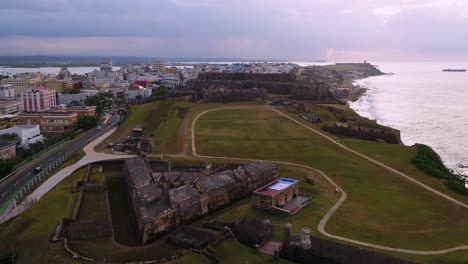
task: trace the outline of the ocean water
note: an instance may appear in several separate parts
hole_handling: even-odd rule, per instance
[[[468,166],[468,72],[441,72],[446,68],[468,68],[468,62],[382,62],[373,64],[378,65],[381,71],[392,74],[367,78],[355,81],[355,83],[368,89],[365,95],[355,102],[350,103],[350,107],[362,116],[376,120],[380,124],[392,127],[400,130],[403,143],[408,146],[417,143],[422,143],[430,146],[440,155],[446,166],[461,174],[468,175],[468,169],[459,168],[460,164]]]
[[[10,67],[0,66],[0,74],[4,75],[5,74],[11,74],[13,75],[18,73],[31,72],[40,72],[50,74],[58,74],[61,68],[62,67],[51,67],[29,68],[20,68]],[[83,74],[91,72],[96,69],[99,69],[99,67],[67,67],[69,71],[73,74]],[[120,68],[119,66],[115,67],[114,65],[113,69],[115,70],[119,70]]]

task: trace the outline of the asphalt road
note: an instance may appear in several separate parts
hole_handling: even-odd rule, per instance
[[[119,122],[120,116],[116,114],[111,116],[108,121],[110,125],[105,124],[101,125],[101,131],[96,128],[91,129],[81,134],[73,140],[68,141],[52,150],[46,153],[40,157],[35,159],[18,169],[6,179],[2,180],[0,183],[0,207],[10,200],[11,197],[25,184],[35,176],[34,171],[36,167],[40,166],[44,169],[55,161],[63,156],[68,152],[81,145],[101,132],[105,132]]]

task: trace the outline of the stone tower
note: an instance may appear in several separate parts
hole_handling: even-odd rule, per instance
[[[302,249],[307,250],[311,248],[310,232],[311,232],[309,228],[305,227],[303,228],[302,229],[300,235],[300,244]]]
[[[283,228],[283,246],[290,246],[291,234],[291,224],[289,223],[285,223]]]

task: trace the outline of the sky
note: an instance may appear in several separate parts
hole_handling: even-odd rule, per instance
[[[73,55],[211,58],[276,59],[297,61],[326,60],[468,60],[468,0],[232,0],[18,0],[1,0],[0,13],[0,55]]]

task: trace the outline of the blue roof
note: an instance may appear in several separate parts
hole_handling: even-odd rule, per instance
[[[282,178],[273,184],[267,187],[267,189],[272,190],[281,190],[285,189],[294,184],[298,181],[297,180],[286,178]]]

